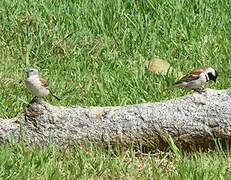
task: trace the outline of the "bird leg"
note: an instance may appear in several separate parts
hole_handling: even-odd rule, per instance
[[[44,99],[34,96],[36,97],[33,97],[33,98],[30,103],[38,103]]]
[[[36,96],[34,97],[33,98],[30,103],[31,103],[37,102],[37,97]]]

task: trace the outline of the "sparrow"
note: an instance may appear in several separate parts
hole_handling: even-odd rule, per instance
[[[194,69],[194,70],[189,73],[189,74],[183,77],[178,81],[176,82],[172,85],[166,89],[166,90],[177,87],[183,87],[189,89],[191,89],[197,92],[201,93],[202,91],[201,87],[208,81],[212,80],[212,81],[216,82],[217,77],[218,75],[215,69],[211,67],[202,67],[200,68]]]
[[[25,82],[27,89],[34,95],[41,98],[48,96],[50,94],[58,100],[60,100],[60,98],[56,96],[48,86],[45,80],[40,77],[37,69],[32,67],[29,67],[26,72],[27,74],[27,76]]]

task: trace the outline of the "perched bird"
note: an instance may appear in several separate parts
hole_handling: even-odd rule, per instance
[[[27,70],[27,76],[25,82],[26,86],[31,93],[36,96],[42,98],[48,96],[50,94],[56,98],[58,100],[60,100],[60,98],[55,95],[48,86],[45,80],[39,77],[39,73],[37,69],[35,68],[29,67]]]
[[[217,77],[218,75],[216,71],[216,70],[211,67],[200,67],[202,68],[195,69],[192,71],[187,75],[183,77],[178,81],[176,82],[172,85],[165,90],[167,90],[171,88],[179,87],[183,87],[186,88],[191,89],[200,93],[202,92],[201,86],[202,87],[207,81],[211,80],[215,82],[216,82]]]

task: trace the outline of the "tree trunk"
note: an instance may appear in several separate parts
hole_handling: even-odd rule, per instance
[[[2,119],[0,126],[0,138],[1,142],[8,141],[11,136],[17,139],[22,137],[31,143],[42,144],[50,141],[60,144],[73,144],[76,140],[79,144],[88,140],[109,145],[119,145],[123,147],[131,145],[138,146],[142,145],[145,149],[165,149],[168,145],[166,138],[169,134],[176,143],[182,146],[182,148],[189,148],[198,147],[205,148],[214,146],[214,138],[218,138],[223,142],[229,141],[231,136],[231,89],[223,90],[218,90],[208,89],[203,94],[195,93],[178,98],[168,100],[159,102],[130,105],[125,106],[103,107],[82,107],[78,106],[66,107],[59,107],[51,105],[44,101],[35,102],[31,103],[26,107],[25,111],[21,116],[10,119]]]

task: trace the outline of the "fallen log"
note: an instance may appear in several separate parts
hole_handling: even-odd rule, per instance
[[[214,146],[214,138],[217,138],[223,142],[231,140],[231,89],[223,90],[206,89],[205,93],[194,93],[181,97],[160,102],[139,104],[123,106],[105,107],[85,107],[75,106],[69,107],[55,106],[51,105],[44,101],[33,102],[28,105],[22,115],[11,119],[1,119],[0,130],[0,142],[8,141],[12,136],[17,139],[24,138],[29,142],[39,144],[48,143],[51,141],[58,144],[73,144],[75,141],[80,143],[85,141],[86,139],[92,141],[106,144],[126,146],[132,145],[137,146],[141,145],[147,149],[165,149],[168,145],[165,135],[170,135],[176,143],[180,145],[184,148],[199,147],[205,148]]]

